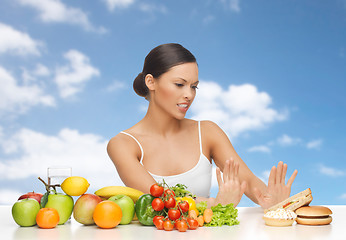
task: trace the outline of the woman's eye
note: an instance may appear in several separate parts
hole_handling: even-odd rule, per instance
[[[181,87],[185,85],[178,83],[177,84],[176,82],[176,86]]]
[[[198,89],[198,86],[192,86],[193,89]]]

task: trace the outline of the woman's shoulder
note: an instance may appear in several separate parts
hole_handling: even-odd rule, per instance
[[[107,150],[110,151],[120,151],[127,150],[136,149],[136,147],[137,143],[133,140],[131,136],[133,136],[129,133],[130,132],[126,130],[120,132],[116,135],[110,139],[107,145]]]
[[[220,127],[214,122],[209,120],[202,120],[204,121],[200,121],[200,125],[202,130],[207,131],[213,132],[216,131],[222,131]]]

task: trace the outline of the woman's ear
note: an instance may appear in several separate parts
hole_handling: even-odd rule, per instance
[[[145,77],[145,83],[149,90],[155,90],[155,81],[154,77],[150,74],[147,74]]]

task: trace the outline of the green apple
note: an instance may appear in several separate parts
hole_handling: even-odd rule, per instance
[[[58,224],[60,225],[65,223],[70,217],[73,211],[74,203],[73,199],[71,196],[60,193],[56,193],[54,194],[50,194],[48,195],[48,199],[46,205],[43,207],[50,208],[54,208],[58,211],[60,219]]]
[[[132,220],[134,216],[135,210],[134,202],[133,201],[129,196],[125,195],[117,195],[110,197],[108,200],[115,202],[117,204],[118,204],[122,211],[122,218],[120,224],[125,225],[125,224],[129,224]]]
[[[18,225],[26,227],[35,225],[36,223],[36,216],[38,212],[40,209],[40,205],[37,200],[30,198],[26,198],[15,202],[12,208],[12,215],[14,220]]]

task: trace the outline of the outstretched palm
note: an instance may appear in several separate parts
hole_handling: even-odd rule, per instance
[[[294,171],[289,179],[285,185],[285,180],[287,169],[287,165],[280,161],[277,167],[273,166],[270,173],[268,181],[268,186],[266,192],[261,192],[257,189],[255,189],[255,195],[257,199],[260,206],[265,209],[270,207],[284,200],[290,196],[291,187],[294,180],[298,172],[297,170]]]

